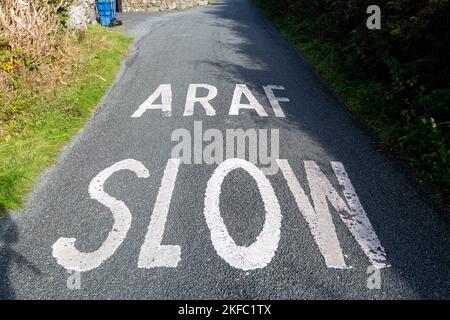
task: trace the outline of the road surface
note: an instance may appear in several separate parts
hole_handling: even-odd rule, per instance
[[[46,172],[29,198],[26,211],[13,213],[2,226],[0,254],[0,297],[6,299],[34,298],[108,299],[363,299],[450,298],[450,252],[449,227],[421,194],[405,169],[377,149],[376,141],[341,104],[326,84],[313,71],[305,59],[288,43],[250,2],[245,0],[222,0],[215,5],[169,14],[124,14],[124,24],[136,37],[134,53],[129,56],[118,79],[86,127],[63,152],[56,165]],[[240,158],[231,151],[228,135],[248,132],[249,147]],[[264,153],[263,141],[267,141],[268,152]],[[256,162],[251,159],[254,150],[258,155]]]

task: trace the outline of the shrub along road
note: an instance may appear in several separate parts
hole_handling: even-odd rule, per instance
[[[363,298],[450,298],[449,228],[439,215],[420,195],[404,170],[377,150],[375,142],[342,106],[305,60],[273,27],[248,0],[223,0],[216,5],[165,15],[123,15],[124,24],[136,35],[135,53],[128,58],[118,81],[86,127],[63,152],[57,165],[45,173],[29,200],[26,211],[14,213],[2,226],[2,244],[0,256],[0,295],[4,298],[233,298],[262,299],[266,298],[325,299]],[[251,143],[245,159],[250,160],[257,145],[258,165],[229,156],[231,135],[240,133],[233,129],[247,130],[249,142],[256,136],[258,143]],[[269,162],[279,165],[279,171],[262,170]],[[269,161],[265,161],[264,140],[269,139]],[[211,139],[217,142],[211,155]],[[218,165],[210,162],[230,158]],[[180,157],[173,153],[184,149]]]
[[[132,41],[131,37],[110,30],[106,30],[98,25],[89,28],[84,37],[77,39],[69,35],[69,40],[62,44],[60,50],[67,53],[56,57],[50,68],[45,62],[25,73],[11,78],[11,83],[16,83],[14,90],[5,95],[13,96],[0,101],[0,117],[8,135],[0,140],[0,222],[5,211],[19,208],[39,177],[43,169],[52,164],[64,145],[82,128],[115,79],[123,57],[127,52]]]

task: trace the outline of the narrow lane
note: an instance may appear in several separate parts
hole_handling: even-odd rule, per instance
[[[124,15],[123,20],[136,36],[135,51],[126,61],[122,74],[86,127],[63,152],[56,166],[47,171],[28,201],[27,211],[15,213],[4,229],[0,258],[0,298],[203,299],[208,298],[269,299],[450,298],[450,251],[449,228],[419,194],[407,173],[377,149],[375,141],[343,106],[305,60],[247,0],[222,0],[216,5],[165,15]],[[246,161],[235,155],[230,156],[230,142],[237,129],[248,130],[249,148],[243,151]],[[250,161],[253,154],[257,154],[255,164]]]

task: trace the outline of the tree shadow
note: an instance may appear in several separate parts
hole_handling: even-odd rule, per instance
[[[418,183],[406,164],[381,151],[373,134],[351,113],[346,109],[327,83],[315,72],[300,52],[292,46],[258,10],[249,10],[252,5],[249,0],[223,0],[207,10],[215,23],[210,26],[224,30],[219,35],[216,59],[190,61],[196,66],[201,64],[210,66],[216,78],[232,83],[243,83],[264,100],[262,85],[279,84],[287,88],[283,94],[292,100],[282,106],[287,118],[262,118],[255,114],[250,115],[257,126],[273,126],[294,133],[315,145],[307,152],[314,155],[315,150],[326,150],[327,159],[320,159],[320,152],[316,161],[328,167],[330,161],[340,161],[344,164],[374,227],[388,254],[388,258],[392,266],[389,270],[404,281],[421,298],[450,298],[450,227],[442,217],[443,208],[436,208]],[[298,154],[305,154],[300,148]]]

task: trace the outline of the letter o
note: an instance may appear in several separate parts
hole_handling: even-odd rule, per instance
[[[233,158],[221,163],[216,169],[208,182],[206,190],[204,212],[207,224],[210,230],[212,243],[218,255],[232,266],[239,269],[248,270],[263,268],[268,265],[274,256],[277,249],[280,238],[281,220],[281,216],[279,203],[274,191],[268,179],[261,170],[251,163],[243,159]],[[252,244],[248,246],[238,246],[229,234],[226,226],[221,216],[219,203],[221,188],[224,179],[229,173],[238,168],[246,170],[253,178],[257,185],[263,201],[265,210],[265,218],[264,225],[260,233]]]

